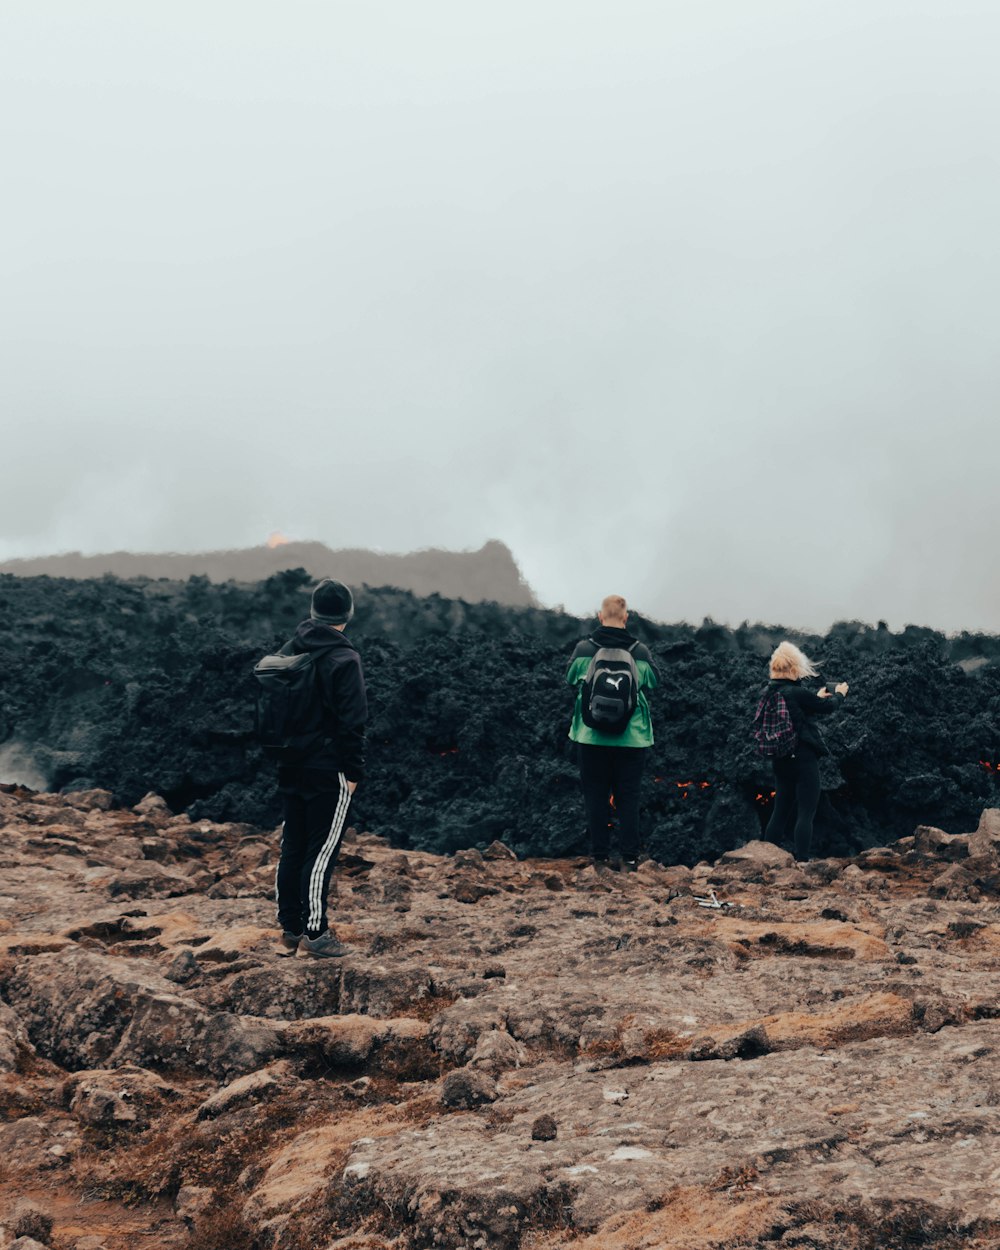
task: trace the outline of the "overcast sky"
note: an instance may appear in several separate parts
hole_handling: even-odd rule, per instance
[[[582,612],[611,590],[658,619],[767,620],[822,628],[842,617],[1000,631],[998,451],[1000,7],[995,0],[420,0],[226,0],[4,0],[0,68],[0,354],[3,418],[0,559],[73,550],[196,550],[263,543],[269,533],[393,551],[507,541],[542,602]]]

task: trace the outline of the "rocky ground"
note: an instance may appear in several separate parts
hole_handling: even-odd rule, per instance
[[[102,791],[58,796],[6,788],[0,798],[0,1248],[78,1250],[185,1247],[191,1250],[417,1250],[428,1247],[526,1249],[789,1247],[1000,1247],[1000,810],[989,809],[971,836],[925,828],[887,848],[798,868],[781,849],[757,842],[691,869],[645,863],[635,875],[594,869],[583,860],[518,860],[501,844],[448,858],[395,850],[374,835],[350,835],[336,880],[336,929],[351,951],[341,962],[279,957],[270,901],[277,842],[274,832],[175,817],[156,796],[119,811]]]

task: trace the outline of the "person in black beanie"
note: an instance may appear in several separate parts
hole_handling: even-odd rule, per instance
[[[327,900],[330,878],[337,859],[350,802],[359,781],[363,780],[367,700],[361,657],[343,632],[355,612],[350,588],[330,578],[321,580],[313,591],[309,619],[301,623],[279,654],[315,653],[316,695],[322,706],[322,735],[314,749],[298,762],[278,767],[278,789],[284,803],[284,820],[276,884],[278,919],[282,929],[282,953],[338,958],[346,950],[328,928]]]

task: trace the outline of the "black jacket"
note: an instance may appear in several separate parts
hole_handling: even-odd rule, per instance
[[[824,698],[802,686],[799,681],[788,679],[776,679],[769,682],[766,693],[780,691],[785,701],[797,733],[799,747],[811,748],[818,757],[829,753],[814,717],[831,714],[842,705],[845,696],[837,694]]]
[[[576,658],[593,656],[600,647],[628,649],[637,640],[626,629],[612,626],[599,626],[592,634],[578,642],[570,658],[570,665]],[[645,644],[639,642],[632,654],[636,661],[645,660],[656,672],[656,667],[653,663],[651,654]]]
[[[281,788],[307,791],[334,787],[341,772],[350,782],[363,780],[365,763],[365,728],[368,715],[366,691],[360,655],[350,640],[340,631],[310,619],[299,624],[293,638],[281,648],[280,654],[290,655],[313,651],[318,653],[315,662],[323,706],[324,742],[305,761],[293,766],[282,766],[279,770],[279,784]]]

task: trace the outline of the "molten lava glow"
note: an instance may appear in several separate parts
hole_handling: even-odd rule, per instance
[[[266,546],[270,549],[274,549],[290,543],[290,539],[278,531],[271,533],[267,540]]]
[[[710,788],[711,783],[705,780],[695,781],[691,780],[685,781],[676,781],[673,783],[680,792],[681,799],[688,799],[691,789],[697,787],[697,789],[704,791]],[[662,779],[657,778],[658,781]]]
[[[775,792],[774,789],[769,791],[759,791],[755,796],[755,802],[765,807],[775,796]]]
[[[986,760],[980,760],[979,763],[988,773],[996,773],[1000,774],[1000,762],[996,763]]]

